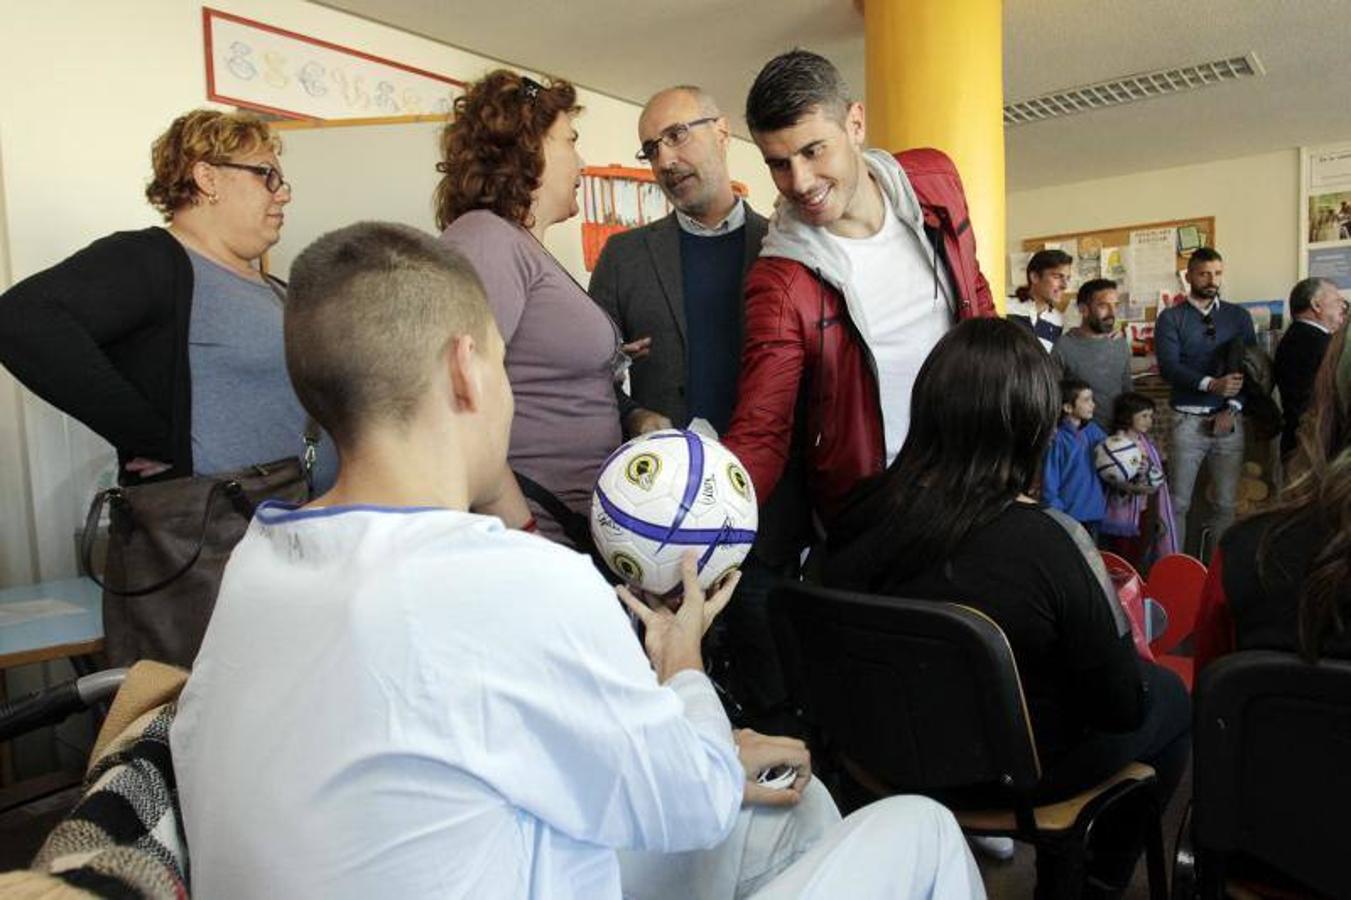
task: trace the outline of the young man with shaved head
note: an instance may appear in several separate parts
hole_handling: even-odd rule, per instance
[[[197,897],[245,897],[702,898],[756,895],[767,898],[984,896],[952,814],[924,797],[889,797],[814,835],[794,835],[742,802],[791,807],[825,797],[799,744],[734,733],[702,668],[700,637],[735,588],[735,580],[705,599],[689,556],[682,603],[675,610],[621,593],[646,630],[640,647],[617,600],[586,557],[472,511],[498,501],[514,406],[498,332],[477,274],[464,259],[420,231],[401,225],[362,223],[323,236],[295,259],[284,325],[287,366],[299,399],[337,443],[341,465],[334,488],[302,508],[265,502],[229,561],[206,639],[179,702],[169,739]],[[652,866],[640,884],[625,884],[616,851],[648,850]],[[774,790],[754,780],[762,770],[782,766],[787,783]],[[757,842],[748,835],[759,830],[781,839]]]
[[[659,91],[645,105],[638,122],[639,158],[647,162],[674,211],[657,222],[610,237],[589,283],[592,297],[615,318],[626,341],[639,343],[647,351],[631,368],[631,396],[641,410],[654,411],[682,428],[695,418],[705,419],[719,434],[727,430],[736,399],[744,326],[744,273],[759,255],[767,221],[734,193],[727,165],[729,124],[712,97],[696,86],[684,85]],[[770,632],[766,595],[775,575],[796,575],[801,551],[808,541],[810,525],[800,471],[794,470],[770,496],[760,495],[764,508],[758,540],[746,562],[736,603],[726,612],[713,657],[722,683],[735,699],[743,725],[780,734],[794,730],[777,648]],[[643,421],[630,421],[630,431],[642,431]]]
[[[893,153],[865,149],[865,115],[828,59],[797,49],[769,61],[755,80],[746,103],[746,121],[781,194],[760,255],[747,277],[745,337],[737,407],[724,441],[745,463],[761,498],[772,494],[789,459],[795,424],[803,417],[806,476],[812,506],[827,530],[858,483],[883,471],[899,451],[907,433],[911,388],[928,352],[957,319],[994,314],[993,298],[979,267],[963,189],[954,164],[939,150],[923,149]],[[954,392],[973,387],[953,384]]]

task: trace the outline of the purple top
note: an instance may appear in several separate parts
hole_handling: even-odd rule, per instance
[[[526,230],[484,209],[463,214],[446,228],[440,239],[467,258],[479,274],[506,347],[506,369],[516,401],[508,456],[512,468],[535,480],[580,514],[589,515],[591,495],[601,464],[623,439],[611,365],[620,342],[618,330],[608,316]],[[562,531],[552,519],[532,503],[542,535],[563,542]]]

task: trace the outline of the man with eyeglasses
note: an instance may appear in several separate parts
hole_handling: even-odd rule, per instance
[[[1177,546],[1185,551],[1186,523],[1196,479],[1203,461],[1210,460],[1210,475],[1215,487],[1215,509],[1210,524],[1213,541],[1217,541],[1234,519],[1238,485],[1244,454],[1242,349],[1257,342],[1251,317],[1245,308],[1219,300],[1224,268],[1222,256],[1212,248],[1202,246],[1192,253],[1185,272],[1190,292],[1185,302],[1160,312],[1155,327],[1156,351],[1160,372],[1170,385],[1170,404],[1175,413],[1169,464],[1171,470],[1170,489],[1175,512]]]
[[[637,343],[642,354],[630,370],[632,398],[642,410],[665,416],[682,428],[695,418],[706,420],[719,435],[728,428],[736,398],[744,320],[742,285],[745,272],[758,256],[768,223],[734,192],[727,167],[728,124],[713,98],[697,86],[668,87],[648,100],[638,120],[639,159],[647,163],[675,211],[657,222],[610,237],[589,283],[592,297],[615,318],[626,341]],[[811,528],[800,478],[788,477],[763,508],[759,538],[745,564],[736,602],[725,613],[713,656],[720,678],[736,702],[729,711],[739,723],[775,734],[794,730],[776,646],[771,636],[767,608],[768,589],[776,575],[794,576]],[[626,422],[629,433],[644,431],[642,420]]]

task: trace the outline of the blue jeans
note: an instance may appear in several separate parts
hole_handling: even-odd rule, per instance
[[[1177,527],[1176,541],[1179,551],[1186,552],[1186,523],[1196,479],[1203,461],[1210,458],[1210,471],[1216,499],[1214,515],[1210,523],[1213,541],[1217,541],[1234,520],[1237,492],[1245,450],[1243,421],[1241,415],[1235,417],[1234,428],[1229,434],[1217,437],[1211,433],[1213,417],[1176,412],[1172,435],[1170,491]]]

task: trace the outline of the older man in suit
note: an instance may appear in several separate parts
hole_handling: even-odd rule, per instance
[[[1273,366],[1275,380],[1280,392],[1284,419],[1280,451],[1283,459],[1287,460],[1297,446],[1297,433],[1301,418],[1311,399],[1316,375],[1330,341],[1330,335],[1341,327],[1345,320],[1347,305],[1336,284],[1324,278],[1310,277],[1296,283],[1289,296],[1289,308],[1293,321],[1278,345]]]
[[[727,428],[736,402],[744,321],[743,276],[759,253],[768,222],[734,193],[727,168],[728,124],[712,97],[696,86],[679,86],[660,91],[647,102],[639,119],[640,159],[650,164],[659,186],[676,210],[652,224],[610,237],[589,282],[592,297],[615,318],[636,359],[631,369],[631,395],[640,408],[625,423],[630,435],[649,429],[661,415],[683,428],[694,418],[705,419],[720,434]],[[810,522],[800,478],[790,476],[771,498],[761,498],[761,535],[746,564],[738,596],[725,615],[732,693],[744,710],[743,723],[780,733],[792,724],[785,715],[786,693],[764,602],[775,575],[795,573],[799,553],[809,540]]]

